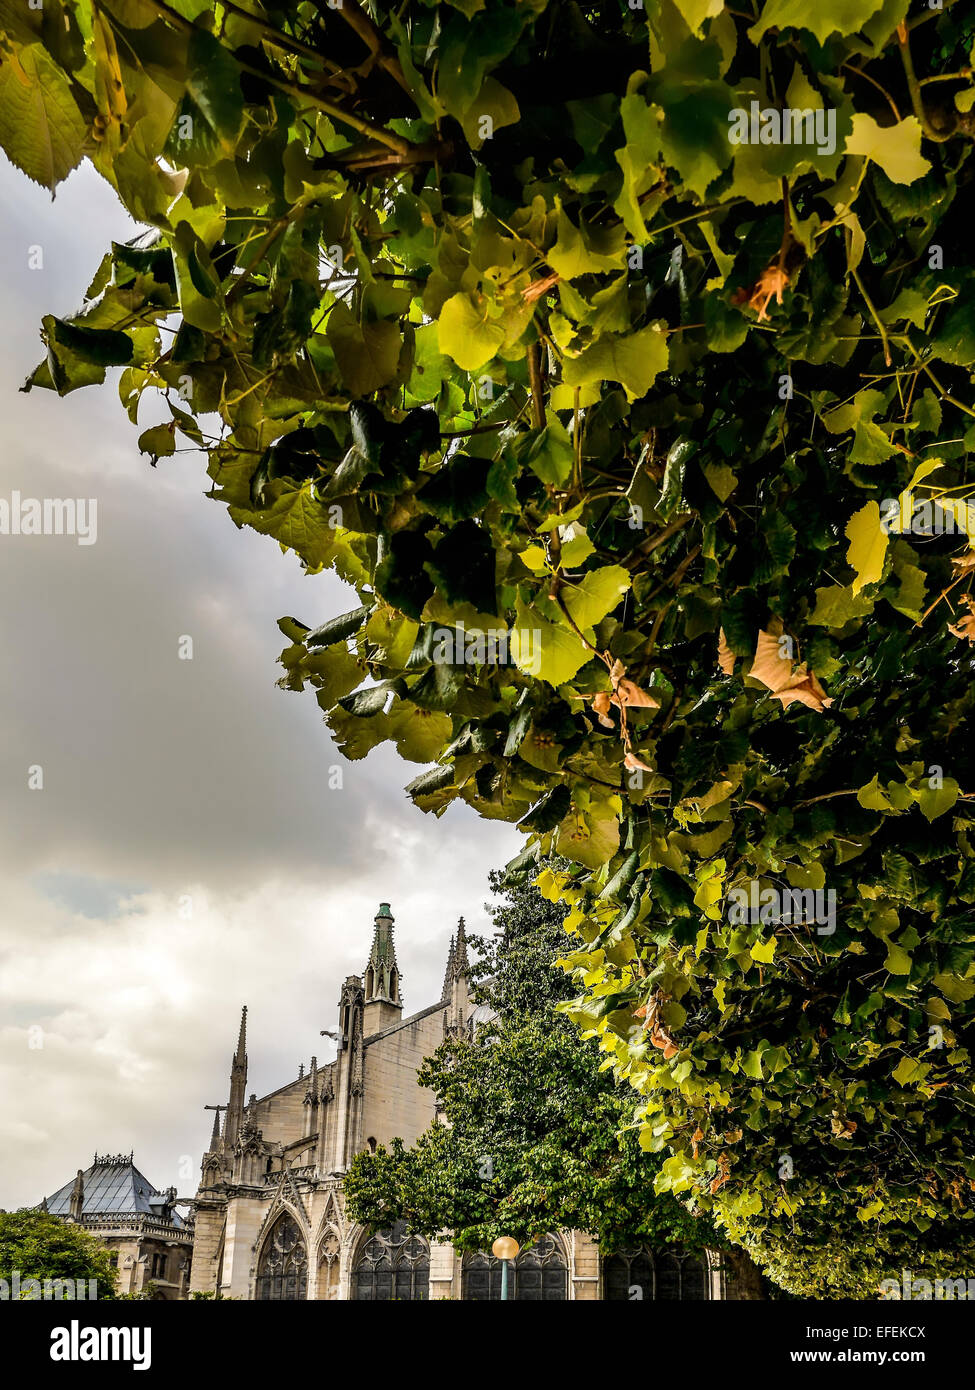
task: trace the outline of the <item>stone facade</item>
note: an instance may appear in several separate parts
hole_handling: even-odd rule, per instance
[[[335,1061],[322,1067],[313,1056],[308,1070],[263,1098],[252,1094],[245,1105],[247,1070],[245,1007],[232,1065],[228,1105],[217,1109],[195,1201],[195,1237],[189,1290],[242,1299],[450,1299],[497,1297],[498,1263],[487,1256],[462,1258],[449,1243],[423,1242],[399,1227],[373,1237],[345,1217],[342,1181],[353,1155],[399,1139],[412,1144],[436,1119],[435,1095],[417,1084],[416,1071],[447,1037],[468,1035],[472,1013],[464,919],[451,942],[441,997],[435,1004],[404,1018],[389,905],[383,903],[376,918],[372,948],[363,975],[346,978],[339,1001]],[[512,1276],[523,1298],[597,1299],[603,1297],[603,1274],[595,1241],[582,1232],[557,1232],[520,1256]],[[706,1297],[721,1297],[721,1276],[716,1264],[700,1262]]]

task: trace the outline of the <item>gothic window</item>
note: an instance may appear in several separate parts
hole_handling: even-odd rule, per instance
[[[166,1267],[167,1259],[165,1254],[156,1253],[152,1255],[151,1274],[150,1278],[157,1279],[165,1279],[166,1275]]]
[[[341,1244],[339,1234],[334,1228],[330,1228],[322,1239],[319,1249],[319,1298],[333,1299],[338,1297],[340,1269],[340,1258]]]
[[[429,1248],[425,1240],[408,1234],[405,1222],[399,1221],[390,1228],[376,1233],[361,1246],[354,1265],[351,1297],[356,1300],[387,1301],[419,1301],[428,1299],[430,1261]]]
[[[277,1221],[264,1245],[259,1262],[256,1289],[256,1299],[265,1301],[304,1300],[307,1295],[307,1257],[305,1245],[297,1224],[293,1217],[285,1212]]]
[[[508,1278],[508,1298],[521,1301],[565,1301],[568,1296],[568,1273],[566,1260],[560,1243],[551,1236],[544,1236],[534,1245],[521,1251],[514,1261],[509,1263]],[[501,1294],[501,1261],[484,1252],[463,1257],[462,1298],[469,1301],[499,1301]]]
[[[710,1292],[707,1257],[703,1252],[687,1252],[678,1248],[656,1252],[646,1249],[624,1251],[603,1259],[604,1299],[608,1301],[639,1300],[708,1300]]]

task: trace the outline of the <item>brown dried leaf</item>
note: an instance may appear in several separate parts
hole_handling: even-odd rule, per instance
[[[815,674],[809,672],[805,664],[798,664],[793,670],[793,662],[782,655],[777,637],[760,629],[755,653],[749,674],[768,687],[774,696],[785,706],[797,700],[818,713],[833,703],[832,699],[827,697]]]
[[[613,703],[633,707],[659,708],[659,702],[651,695],[628,678],[621,678],[617,683],[615,695],[611,698]]]
[[[748,303],[749,307],[758,311],[758,321],[765,321],[768,317],[768,305],[774,295],[777,305],[782,305],[782,293],[789,283],[789,276],[779,265],[772,265],[765,268],[750,292]]]
[[[717,1162],[719,1173],[717,1177],[711,1183],[710,1190],[712,1194],[716,1193],[730,1178],[730,1172],[731,1164],[730,1159],[727,1153],[723,1152],[717,1156]]]
[[[831,1119],[831,1128],[832,1132],[836,1137],[846,1139],[851,1138],[858,1128],[857,1122],[853,1121],[834,1113]]]
[[[611,697],[608,692],[598,692],[594,697],[591,703],[591,708],[597,716],[600,724],[609,729],[615,729],[614,721],[608,716],[612,705]]]
[[[624,761],[624,766],[630,770],[643,770],[651,773],[656,770],[650,766],[631,750],[625,754]]]
[[[975,601],[967,594],[961,599],[969,611],[960,617],[957,623],[948,625],[948,630],[952,635],[975,643]]]
[[[734,673],[736,657],[727,644],[724,629],[720,627],[719,632],[718,657],[718,664],[723,673],[730,676]]]

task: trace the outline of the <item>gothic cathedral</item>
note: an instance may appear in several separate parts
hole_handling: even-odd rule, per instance
[[[410,1145],[436,1120],[435,1095],[417,1084],[416,1070],[446,1037],[466,1035],[478,1020],[470,999],[467,945],[463,918],[450,946],[441,998],[429,1007],[404,1018],[390,907],[383,902],[376,918],[372,946],[363,977],[348,976],[340,993],[335,1062],[320,1068],[314,1056],[309,1069],[262,1098],[252,1094],[247,1102],[246,1006],[243,1011],[226,1107],[217,1107],[196,1201],[190,1291],[251,1300],[356,1300],[491,1299],[499,1297],[500,1268],[490,1255],[461,1256],[448,1242],[430,1242],[408,1233],[401,1223],[372,1235],[345,1219],[342,1180],[352,1156],[399,1138]],[[638,1252],[601,1261],[594,1241],[582,1232],[552,1232],[521,1253],[512,1270],[512,1297],[531,1300],[627,1298],[637,1278],[649,1297],[721,1298],[724,1278],[716,1257]]]

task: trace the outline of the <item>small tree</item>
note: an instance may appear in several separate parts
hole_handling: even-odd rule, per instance
[[[96,1281],[98,1300],[110,1300],[116,1297],[116,1271],[111,1252],[92,1235],[81,1227],[43,1212],[32,1210],[22,1210],[10,1213],[0,1213],[0,1277],[10,1282],[14,1273],[19,1273],[22,1285],[28,1280],[44,1280]]]

